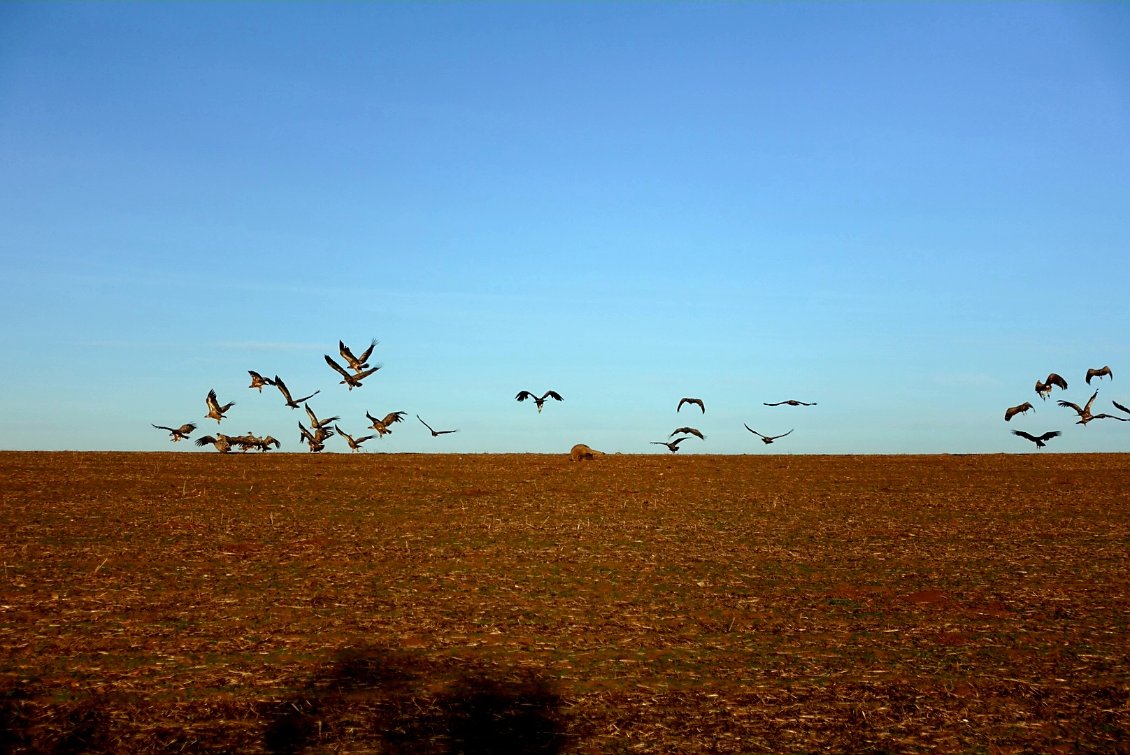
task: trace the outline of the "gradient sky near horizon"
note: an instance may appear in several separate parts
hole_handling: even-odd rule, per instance
[[[1061,397],[1083,404],[1097,386],[1099,409],[1130,395],[1130,3],[137,3],[0,4],[0,320],[0,449],[198,450],[150,427],[196,421],[202,433],[271,433],[299,452],[297,420],[274,389],[249,390],[247,369],[282,377],[296,393],[322,391],[309,404],[353,434],[364,434],[365,414],[404,410],[408,419],[370,451],[564,452],[577,441],[614,453],[668,453],[651,443],[689,423],[708,436],[682,444],[687,453],[977,453],[1034,451],[1009,430],[1063,430],[1048,452],[1130,450],[1130,421],[1075,425],[1073,412],[1037,398],[1033,382],[1056,370],[1071,383]],[[349,392],[322,361],[342,339],[359,351],[374,337],[382,371]],[[237,403],[221,426],[203,418],[206,392]],[[563,393],[540,414],[513,398],[522,389]],[[1106,364],[1115,376],[1088,389],[1084,371]],[[1025,401],[1037,411],[1004,423],[1004,408]],[[432,439],[414,417],[461,432]],[[810,409],[762,406],[789,397],[819,403]],[[675,406],[682,396],[703,397],[707,413]],[[794,434],[766,447],[742,423],[768,434]]]

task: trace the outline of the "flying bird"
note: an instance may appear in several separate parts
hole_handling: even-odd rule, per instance
[[[317,428],[316,432],[312,432],[308,429],[299,421],[298,426],[300,430],[300,442],[304,442],[308,444],[310,451],[314,453],[322,451],[325,447],[323,441],[332,436],[334,432],[321,428]]]
[[[355,357],[349,348],[345,345],[343,341],[339,340],[339,353],[353,371],[359,374],[369,367],[367,361],[378,343],[377,339],[373,339],[368,347],[359,357]]]
[[[274,377],[273,383],[279,390],[282,394],[288,407],[292,409],[297,409],[304,402],[321,392],[317,390],[313,393],[305,397],[298,399],[293,399],[289,389],[279,376]]]
[[[209,392],[206,398],[206,405],[209,411],[204,417],[214,419],[219,423],[224,417],[224,415],[236,402],[230,402],[222,406],[218,402],[216,393],[213,388]]]
[[[778,406],[782,405],[797,406],[814,406],[818,404],[815,402],[808,403],[792,399],[773,403],[762,402],[766,406]]]
[[[340,419],[340,416],[334,416],[320,421],[316,415],[307,403],[303,405],[310,420],[312,430],[313,429],[319,429],[325,427],[331,423]]]
[[[251,377],[251,382],[248,388],[256,388],[261,394],[263,386],[274,385],[274,381],[252,370],[248,370],[248,372]]]
[[[774,436],[766,436],[749,427],[748,424],[743,423],[747,430],[762,439],[763,443],[770,444],[776,440],[784,437],[792,433],[795,428],[783,434]]]
[[[649,443],[653,444],[664,445],[673,453],[678,452],[680,443],[686,439],[685,435],[673,441],[654,441]]]
[[[548,398],[552,398],[558,401],[563,401],[562,396],[555,391],[549,390],[540,397],[526,390],[522,390],[516,396],[517,401],[522,402],[530,398],[534,400],[538,412],[541,412],[545,403]]]
[[[1061,435],[1061,431],[1048,431],[1039,436],[1034,436],[1022,430],[1013,430],[1012,433],[1017,436],[1025,438],[1035,443],[1037,448],[1043,448],[1048,440]]]
[[[377,371],[381,369],[382,365],[377,365],[352,375],[328,355],[324,355],[324,359],[328,365],[340,374],[344,378],[338,383],[347,385],[350,391],[355,387],[361,387],[363,379],[373,374]]]
[[[1085,380],[1087,384],[1091,383],[1092,378],[1096,377],[1100,378],[1107,377],[1113,379],[1113,375],[1109,366],[1104,366],[1101,368],[1096,369],[1092,368],[1087,370],[1086,376]]]
[[[381,437],[392,432],[390,425],[402,421],[405,412],[401,411],[391,412],[381,419],[374,417],[366,411],[366,417],[373,423],[369,426],[376,431]]]
[[[427,423],[417,414],[417,418],[431,433],[433,437],[437,437],[443,434],[448,434],[458,432],[457,428],[456,430],[441,430],[439,431],[435,430]]]
[[[701,439],[705,439],[705,437],[700,430],[692,427],[681,427],[673,431],[669,436],[669,438],[679,433],[697,436]]]
[[[218,433],[215,437],[208,435],[196,439],[195,446],[202,447],[211,443],[220,453],[228,453],[232,447],[232,438],[223,434]]]
[[[196,429],[197,425],[194,423],[186,423],[178,428],[174,428],[162,426],[152,425],[154,428],[169,431],[171,435],[172,442],[179,442],[180,440],[187,439],[190,434]]]
[[[353,452],[362,451],[361,444],[370,439],[377,436],[373,435],[369,435],[356,438],[346,433],[339,427],[335,425],[335,429],[339,435],[345,438],[349,446]]]
[[[1004,415],[1005,422],[1012,420],[1010,419],[1017,414],[1025,414],[1030,410],[1034,411],[1034,408],[1030,402],[1024,402],[1022,404],[1008,408]]]
[[[1073,409],[1081,418],[1075,423],[1085,425],[1093,419],[1101,418],[1102,414],[1098,417],[1092,415],[1091,408],[1098,394],[1097,388],[1085,405],[1081,407],[1074,403],[1064,400],[1058,402],[1059,406]]]
[[[681,410],[682,405],[686,403],[699,406],[702,413],[704,414],[705,410],[703,400],[699,398],[693,398],[685,397],[680,399],[677,406],[677,412]]]
[[[1067,381],[1059,375],[1053,372],[1048,375],[1047,379],[1043,382],[1037,380],[1035,386],[1035,390],[1042,399],[1046,400],[1050,394],[1053,386],[1066,390],[1068,386]]]

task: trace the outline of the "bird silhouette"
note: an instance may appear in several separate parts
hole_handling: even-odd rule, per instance
[[[815,402],[808,403],[792,399],[773,403],[763,402],[765,406],[778,406],[782,405],[797,406],[814,406],[818,404]]]
[[[369,435],[356,438],[344,432],[339,426],[335,425],[335,429],[337,433],[346,439],[347,443],[353,452],[362,451],[361,444],[370,439],[377,436],[373,435]]]
[[[1035,390],[1042,399],[1046,400],[1050,394],[1054,386],[1066,390],[1068,386],[1067,381],[1055,372],[1048,374],[1047,380],[1043,382],[1037,380],[1035,386]]]
[[[187,439],[190,434],[196,429],[197,425],[194,423],[186,423],[178,428],[174,428],[162,426],[152,425],[154,428],[168,431],[171,435],[172,442],[179,442],[180,440]]]
[[[698,405],[702,413],[704,414],[705,410],[703,399],[698,398],[685,397],[680,399],[677,406],[677,412],[680,411],[682,406],[686,404]]]
[[[206,405],[209,411],[204,417],[214,419],[219,423],[224,417],[224,415],[236,402],[230,402],[222,406],[219,404],[215,390],[211,389],[206,398]]]
[[[743,423],[747,430],[761,438],[762,442],[766,444],[771,444],[776,440],[784,437],[792,433],[795,428],[783,434],[774,436],[766,436],[751,428],[747,424]]]
[[[338,383],[347,385],[350,392],[353,388],[362,386],[362,380],[380,370],[382,366],[378,364],[363,371],[352,374],[346,370],[328,355],[323,355],[326,363],[344,378]]]
[[[679,449],[679,444],[687,438],[685,436],[676,439],[673,441],[657,441],[649,442],[652,444],[663,445],[667,447],[671,453],[676,453]]]
[[[339,340],[339,352],[341,356],[355,373],[361,373],[369,366],[367,362],[377,344],[377,340],[373,339],[368,347],[359,357],[355,357],[349,348],[345,345],[343,341]]]
[[[289,389],[279,376],[276,375],[272,383],[277,387],[284,397],[286,406],[292,409],[297,409],[306,401],[319,393],[321,390],[317,390],[313,393],[299,399],[293,399]]]
[[[376,418],[366,411],[366,416],[372,423],[369,427],[377,431],[378,435],[382,437],[386,434],[390,434],[392,430],[390,426],[395,423],[401,422],[405,412],[401,411],[391,412],[381,419]]]
[[[538,412],[541,412],[545,403],[548,398],[552,398],[558,401],[563,401],[562,395],[552,390],[546,391],[543,395],[539,397],[527,390],[522,390],[516,396],[517,402],[522,402],[528,399],[533,398]]]
[[[263,386],[274,385],[274,381],[253,370],[247,370],[252,379],[249,388],[258,389],[261,394]]]
[[[1045,447],[1047,441],[1062,434],[1060,431],[1048,431],[1039,436],[1034,436],[1022,430],[1013,430],[1012,433],[1017,436],[1025,438],[1035,443],[1038,449]]]
[[[1113,374],[1109,366],[1104,366],[1101,368],[1096,369],[1092,368],[1087,370],[1085,380],[1087,384],[1091,383],[1092,378],[1098,377],[1099,378],[1108,377],[1113,378]]]
[[[1030,410],[1034,411],[1033,405],[1029,402],[1025,402],[1020,405],[1008,408],[1004,415],[1005,422],[1012,420],[1010,419],[1017,414],[1025,414]]]
[[[692,427],[682,427],[674,430],[669,436],[669,438],[679,433],[696,436],[701,439],[705,439],[705,437],[700,430]]]
[[[437,437],[443,434],[448,434],[458,432],[458,429],[448,430],[435,430],[427,423],[417,414],[417,418],[431,433],[433,437]]]

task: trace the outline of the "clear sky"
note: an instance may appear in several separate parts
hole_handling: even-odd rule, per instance
[[[1064,430],[1048,451],[1130,450],[1130,421],[1076,426],[1073,413],[1035,396],[1034,381],[1056,370],[1071,384],[1061,397],[1083,404],[1097,385],[1099,409],[1130,396],[1130,3],[508,3],[116,3],[0,3],[0,449],[197,450],[149,426],[198,422],[201,432],[271,433],[297,452],[300,412],[286,409],[277,390],[250,391],[247,369],[282,377],[296,393],[321,390],[310,406],[362,435],[366,414],[405,410],[408,419],[371,451],[564,452],[577,441],[614,453],[668,453],[654,442],[688,423],[707,435],[684,443],[682,453],[808,453],[1031,452],[1010,430]],[[374,337],[382,370],[350,393],[326,366],[340,338],[359,351]],[[206,392],[237,403],[221,426],[203,418]],[[540,413],[513,398],[522,389],[562,393]],[[1106,364],[1115,376],[1087,388],[1085,370]],[[742,423],[768,434],[796,432],[768,447],[749,434]],[[1025,401],[1037,412],[1004,423],[1004,408]],[[414,415],[458,433],[432,439]],[[704,398],[707,413],[675,406],[684,395]],[[762,406],[790,397],[819,404],[808,408]]]

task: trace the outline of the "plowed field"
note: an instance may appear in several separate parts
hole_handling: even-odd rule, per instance
[[[1130,457],[1121,455],[861,456],[612,456],[577,464],[562,455],[99,453],[0,453],[0,752],[462,752],[1129,751],[1130,726]]]

